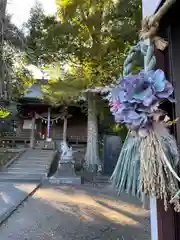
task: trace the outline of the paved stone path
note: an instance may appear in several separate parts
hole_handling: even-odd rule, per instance
[[[55,187],[51,186],[46,186],[38,190],[32,197],[31,197],[13,214],[9,220],[0,227],[0,240],[82,240],[150,240],[150,233],[148,212],[144,210],[136,199],[132,199],[125,195],[117,198],[113,191],[108,187],[103,187],[93,188],[90,186],[78,186],[74,187],[68,186],[59,186]]]
[[[38,186],[38,184],[28,183],[21,184],[15,183],[6,182],[8,183],[2,182],[0,182],[0,223],[6,219],[11,213],[11,212],[15,210],[19,204],[28,197],[29,194],[35,190]],[[1,240],[1,236],[0,238]]]

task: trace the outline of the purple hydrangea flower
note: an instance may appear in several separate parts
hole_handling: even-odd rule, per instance
[[[125,123],[129,128],[133,129],[144,129],[148,128],[152,122],[152,117],[155,112],[163,99],[169,99],[173,92],[173,88],[170,82],[166,81],[165,75],[163,71],[159,69],[155,71],[147,71],[149,72],[142,71],[138,74],[125,76],[121,81],[118,86],[113,89],[111,93],[110,105],[111,111],[115,118],[115,121],[119,123]]]
[[[166,79],[164,72],[162,70],[158,69],[159,70],[153,71],[153,70],[146,73],[147,72],[142,71],[141,70],[140,75],[143,75],[146,80],[146,82],[150,83],[154,94],[157,98],[162,99],[169,99],[169,98],[172,94],[174,90],[172,84],[168,81]]]

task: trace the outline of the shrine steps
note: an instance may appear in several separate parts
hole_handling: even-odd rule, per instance
[[[46,179],[52,162],[54,160],[56,153],[55,151],[51,150],[31,149],[27,149],[24,153],[7,168],[0,172],[0,182],[4,181],[17,182],[40,182],[45,179]]]

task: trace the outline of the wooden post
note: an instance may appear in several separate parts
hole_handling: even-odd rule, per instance
[[[150,197],[150,215],[151,231],[151,240],[158,240],[158,226],[157,211],[157,202],[156,198]],[[147,43],[147,45],[150,44],[150,40],[148,39],[144,41],[148,42]],[[144,57],[144,62],[146,62],[146,57]],[[146,201],[146,200],[145,196],[143,200]],[[145,72],[146,70],[146,66],[145,66],[144,70],[145,68]],[[145,201],[143,204],[145,205]]]
[[[47,126],[47,138],[51,137],[50,136],[50,128],[51,114],[51,110],[52,109],[48,108],[48,113]]]
[[[178,20],[179,14],[179,9],[177,5],[172,7],[174,10],[171,9],[161,21],[158,36],[165,37],[165,40],[168,40],[169,44],[168,48],[164,51],[156,51],[157,68],[162,69],[166,74],[169,80],[174,82],[175,90],[175,95],[178,104],[180,96],[179,92],[180,86],[179,76],[180,78],[179,63],[179,59],[180,53],[179,49],[180,35],[180,25]],[[179,219],[180,221],[179,213],[175,213],[172,206],[170,205],[167,213],[164,209],[164,205],[163,200],[150,199],[151,211],[151,240],[179,240]],[[142,0],[143,10],[143,18],[153,15],[159,4],[165,1],[158,0],[154,0],[150,1],[146,0]],[[180,109],[177,103],[175,109],[171,104],[165,103],[164,110],[172,116],[176,113],[176,117],[179,117]],[[179,29],[175,28],[174,23],[173,24],[174,36],[169,36],[172,34],[166,34],[170,25],[170,29],[173,22],[179,25]],[[180,125],[178,120],[174,134],[177,135],[177,140],[180,139],[178,132],[178,127],[180,132]]]
[[[163,200],[156,200],[155,202],[151,201],[151,230],[152,240],[156,239],[161,240],[170,240],[168,239],[175,240],[179,238],[176,238],[176,215],[174,211],[173,212],[173,208],[170,204],[168,211],[164,211],[164,204]],[[167,57],[169,57],[166,52],[162,52],[157,50],[156,52],[155,50],[157,64],[157,68],[160,69],[164,71],[166,75],[168,80],[173,80],[170,76],[169,67],[169,63]],[[172,111],[173,111],[172,104],[168,105],[168,103],[166,103],[162,106],[165,111],[168,112],[168,115],[172,116],[171,110]],[[156,235],[155,235],[153,231],[155,231]]]
[[[34,148],[35,146],[35,117],[33,114],[32,120],[32,124],[31,135],[30,144],[30,148]]]

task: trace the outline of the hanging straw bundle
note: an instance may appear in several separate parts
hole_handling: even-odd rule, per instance
[[[145,77],[145,83],[138,75],[124,78],[116,88],[112,90],[110,99],[111,110],[117,122],[125,123],[130,129],[120,154],[117,165],[113,173],[112,178],[113,185],[118,189],[118,193],[125,191],[140,198],[143,194],[162,199],[164,199],[165,210],[167,209],[169,197],[172,199],[176,210],[180,210],[178,198],[173,198],[178,191],[178,182],[180,180],[175,170],[179,161],[179,156],[175,138],[169,133],[168,126],[169,124],[168,119],[164,112],[158,108],[162,99],[172,94],[173,89],[170,83],[164,79],[164,73],[160,70],[156,71],[152,71],[145,74],[152,74],[157,75],[153,82],[153,77]],[[163,78],[162,91],[158,90],[158,81],[160,74]],[[127,83],[128,87],[129,93],[123,89]],[[149,87],[146,81],[150,81]],[[130,85],[134,85],[132,91]],[[132,77],[136,80],[134,83]],[[155,88],[153,83],[157,84]]]
[[[159,199],[163,199],[166,211],[169,201],[173,204],[176,211],[180,211],[179,193],[180,193],[178,185],[180,180],[176,172],[177,165],[179,162],[179,155],[176,142],[173,136],[169,133],[168,126],[170,122],[168,117],[164,111],[160,109],[161,103],[167,100],[172,101],[173,87],[170,82],[166,80],[164,72],[159,69],[155,71],[156,59],[154,55],[154,45],[162,50],[168,45],[161,38],[154,36],[158,26],[157,22],[151,29],[146,18],[144,28],[149,31],[149,34],[143,34],[141,31],[141,41],[131,49],[124,63],[124,77],[120,80],[118,85],[112,89],[108,97],[111,111],[115,118],[116,122],[125,124],[130,129],[120,154],[117,165],[111,177],[114,186],[119,192],[124,191],[140,197],[144,194]],[[134,75],[132,73],[134,66],[135,59],[140,52],[143,55],[145,60],[144,70]],[[155,22],[162,16],[162,12],[166,12],[171,2],[168,0],[163,6],[161,10],[154,16]],[[151,24],[154,24],[151,18]],[[148,37],[152,39],[144,39]]]
[[[167,210],[169,198],[173,199],[175,195],[178,191],[178,181],[174,175],[177,164],[179,160],[176,143],[172,136],[169,133],[167,129],[163,127],[162,132],[158,131],[150,131],[148,137],[142,139],[140,146],[140,190],[145,194],[154,197],[158,199],[164,199],[164,204],[165,210]],[[173,201],[175,210],[179,210],[180,208],[179,201]]]
[[[140,137],[129,132],[120,154],[118,163],[116,167],[112,176],[113,183],[114,187],[118,189],[118,195],[122,191],[124,191],[138,197],[141,197],[141,193],[154,197],[158,199],[164,199],[164,204],[166,211],[168,206],[168,199],[171,198],[171,202],[174,204],[176,212],[180,210],[179,199],[176,197],[174,198],[178,191],[178,177],[175,172],[179,159],[176,142],[173,136],[169,132],[167,128],[162,123],[160,124],[156,123],[154,130],[156,131],[150,131],[149,135],[145,137]]]

